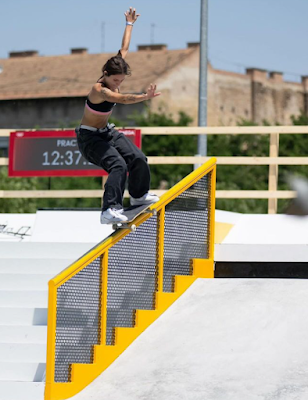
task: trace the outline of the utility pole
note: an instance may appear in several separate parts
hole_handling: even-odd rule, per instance
[[[153,22],[151,25],[151,44],[154,44],[155,40],[155,28],[156,26]]]
[[[102,22],[101,27],[101,53],[104,53],[105,51],[105,22]]]
[[[200,32],[200,54],[199,77],[199,100],[198,123],[199,126],[207,126],[207,74],[208,52],[208,0],[201,0],[201,9]],[[198,155],[203,156],[207,155],[207,135],[198,135]]]

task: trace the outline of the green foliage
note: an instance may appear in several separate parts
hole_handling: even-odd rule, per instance
[[[36,189],[37,182],[37,178],[8,178],[8,171],[7,167],[0,167],[0,190],[5,190],[9,191],[12,190],[32,190]],[[32,213],[36,212],[36,203],[35,199],[15,198],[0,199],[0,213]]]
[[[223,156],[254,156],[265,157],[269,155],[269,135],[239,135],[235,136],[227,135],[213,135],[208,137],[208,144],[209,154]],[[222,190],[267,190],[268,186],[268,166],[220,166],[217,167],[217,189]],[[218,199],[216,205],[218,209],[228,210],[237,212],[248,213],[267,213],[267,200],[247,199]],[[281,134],[279,140],[279,156],[306,156],[306,150],[308,147],[308,135],[292,134]],[[279,166],[278,190],[285,190],[289,189],[286,177],[290,174],[299,174],[304,176],[308,176],[308,166]],[[291,117],[293,125],[308,125],[308,116],[302,111],[300,115]],[[289,200],[278,200],[278,212],[283,212],[286,208]],[[242,119],[238,122],[238,126],[257,126],[251,121]],[[269,126],[268,121],[263,121],[263,126]]]
[[[142,139],[142,151],[148,156],[184,156],[195,155],[197,151],[197,136],[193,135],[184,136],[176,135],[172,136],[168,135],[145,135]],[[180,180],[192,171],[193,167],[190,165],[151,165],[151,186],[154,188],[162,188],[166,189],[171,187]],[[174,120],[171,115],[167,115],[164,112],[156,113],[147,110],[146,114],[134,114],[130,117],[135,121],[136,125],[141,127],[146,126],[156,127],[163,126],[186,126],[193,121],[185,112],[179,112],[177,121]]]
[[[91,190],[98,190],[102,188],[102,177],[54,177],[52,178],[40,178],[39,186],[42,191],[43,189],[48,190],[80,190],[84,189]],[[38,209],[41,208],[100,208],[101,204],[101,199],[97,198],[64,198],[62,199],[36,199],[36,205]]]
[[[298,125],[307,126],[308,124],[308,117],[302,109],[300,113],[298,116],[296,116],[292,115],[291,118],[293,125]]]
[[[217,156],[261,157],[269,154],[269,135],[208,135],[208,155]],[[268,166],[247,166],[239,165],[233,166],[217,165],[217,190],[267,190]],[[244,213],[267,213],[267,204],[265,200],[249,199],[217,199],[216,204],[217,209],[225,210]],[[251,121],[242,119],[238,122],[238,126],[257,126]],[[265,125],[269,124],[264,120]]]
[[[269,135],[208,135],[208,155],[219,156],[246,156],[265,157],[269,155]],[[51,190],[101,189],[102,179],[93,177],[79,178],[7,178],[7,167],[0,167],[0,190]],[[218,165],[217,170],[217,190],[267,190],[268,184],[268,166],[230,166]],[[189,156],[197,154],[197,135],[143,135],[142,149],[147,156]],[[35,212],[37,208],[100,208],[101,199],[0,199],[0,212]],[[151,165],[152,188],[168,189],[192,171],[193,165]],[[145,114],[134,113],[130,118],[137,126],[187,126],[193,121],[186,113],[180,112],[176,120],[161,110],[157,113],[152,112],[148,109]],[[217,199],[216,204],[217,209],[246,213],[267,213],[267,200],[247,199]],[[306,156],[308,145],[308,135],[283,135],[280,138],[279,156]],[[308,166],[279,166],[278,190],[289,189],[286,180],[287,174],[299,174],[308,177]],[[292,116],[293,125],[308,125],[308,116],[302,112],[297,116]],[[257,126],[251,121],[242,119],[238,121],[238,126]],[[278,200],[278,211],[282,212],[286,207],[288,201]],[[114,119],[110,122],[116,123],[118,127],[127,125],[121,121]],[[79,122],[74,120],[68,127],[74,128]],[[264,127],[269,125],[268,121],[263,121]]]
[[[291,156],[298,157],[307,157],[308,139],[308,134],[284,134],[280,135],[279,144],[279,155],[285,157]],[[285,166],[281,165],[283,166],[279,166],[278,189],[281,190],[288,190],[290,189],[287,182],[287,177],[290,175],[297,175],[302,176],[308,178],[308,166],[303,165],[291,166]],[[299,115],[295,116],[291,116],[292,123],[296,126],[308,126],[308,116],[302,110]],[[278,211],[283,212],[286,208],[289,203],[289,200],[279,200],[278,205]]]
[[[102,187],[102,178],[98,177],[70,177],[66,178],[62,177],[48,178],[9,178],[7,174],[7,167],[0,167],[0,190],[75,190],[83,188],[97,190]],[[5,199],[0,199],[0,213],[35,213],[37,209],[46,208],[100,208],[101,203],[101,199],[97,198],[73,199],[36,199],[18,198],[16,199],[9,198]]]

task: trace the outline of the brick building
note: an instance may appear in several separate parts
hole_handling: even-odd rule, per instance
[[[66,126],[81,119],[85,100],[92,85],[101,75],[101,69],[106,60],[115,54],[88,54],[87,49],[72,49],[70,55],[58,56],[39,56],[36,51],[12,52],[7,59],[0,59],[0,128],[46,128]],[[250,68],[243,74],[234,73],[213,69],[209,64],[208,75],[208,125],[234,125],[241,117],[260,123],[265,120],[272,124],[279,123],[285,125],[291,124],[290,116],[299,114],[302,109],[308,114],[308,77],[302,77],[302,83],[284,82],[282,73]],[[151,82],[156,83],[164,95],[152,101],[151,106],[153,110],[161,109],[168,113],[176,115],[178,111],[184,111],[194,119],[193,124],[197,124],[198,109],[199,43],[189,43],[186,49],[170,50],[164,45],[139,46],[138,51],[129,53],[126,59],[132,69],[132,77],[127,77],[120,89],[124,93],[143,93]],[[142,113],[144,102],[134,105],[116,105],[113,116],[123,121],[136,110]]]

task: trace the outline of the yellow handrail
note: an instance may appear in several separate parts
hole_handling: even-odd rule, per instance
[[[214,158],[194,171],[162,196],[158,202],[150,207],[150,211],[156,209],[158,219],[156,256],[157,276],[156,306],[155,310],[149,310],[137,311],[135,328],[116,328],[117,334],[117,341],[115,346],[106,346],[107,306],[108,264],[108,254],[110,249],[129,234],[130,230],[120,229],[93,248],[79,259],[49,281],[47,357],[45,400],[61,400],[72,396],[77,393],[110,365],[141,332],[170,306],[193,282],[198,277],[213,277],[214,261],[213,262],[214,241],[215,186],[216,174],[215,176],[216,159]],[[64,284],[74,277],[87,266],[99,258],[101,265],[101,292],[100,305],[101,309],[99,345],[94,345],[94,362],[90,364],[73,364],[70,382],[55,382],[56,327],[57,321],[57,290]],[[166,206],[207,174],[210,174],[209,191],[208,195],[209,219],[208,247],[209,259],[192,260],[196,272],[191,276],[184,276],[176,278],[176,293],[163,293],[164,247],[164,219]],[[147,213],[139,216],[133,223],[138,227],[153,216]]]

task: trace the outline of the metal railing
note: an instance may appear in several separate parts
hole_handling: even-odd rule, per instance
[[[158,213],[146,213],[139,216],[134,222],[137,227],[136,233],[126,229],[119,229],[49,282],[47,355],[45,400],[61,400],[72,396],[81,390],[107,368],[127,347],[130,343],[156,319],[191,285],[197,277],[214,277],[214,231],[216,160],[212,159],[201,166],[164,194],[158,202],[150,207],[150,211],[155,209]]]
[[[243,157],[224,157],[216,156],[217,161],[217,165],[269,165],[268,178],[268,190],[218,190],[216,193],[216,199],[236,198],[237,199],[268,199],[268,212],[272,214],[277,212],[277,199],[290,199],[295,197],[295,193],[290,190],[278,190],[278,169],[279,165],[308,165],[308,157],[279,157],[279,136],[282,134],[308,134],[308,126],[271,126],[253,127],[250,126],[246,127],[150,127],[136,128],[141,130],[143,135],[198,135],[202,134],[213,135],[240,135],[244,134],[255,135],[270,135],[269,157],[251,157],[247,156]],[[98,198],[102,196],[102,190],[70,190],[66,191],[50,190],[16,191],[0,191],[0,198],[16,198],[20,197],[29,198],[78,198]],[[150,156],[148,159],[150,165],[171,164],[201,164],[208,161],[211,157],[195,157],[189,156],[185,157],[173,156],[164,157],[160,156]],[[10,130],[0,130],[0,136],[9,136]],[[0,158],[0,165],[8,165],[8,158]],[[157,195],[161,195],[166,191],[157,191]],[[128,196],[127,191],[124,196]]]

